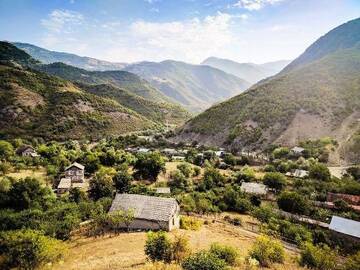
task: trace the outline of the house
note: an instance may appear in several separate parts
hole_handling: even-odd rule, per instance
[[[155,188],[155,193],[160,194],[171,194],[171,191],[169,187],[157,187],[159,188]]]
[[[241,186],[241,190],[246,193],[256,195],[262,196],[266,195],[268,190],[267,191],[267,186],[261,183],[249,182],[243,182]]]
[[[329,226],[329,230],[336,236],[352,242],[360,242],[360,222],[340,217],[336,216],[332,216],[331,222]]]
[[[72,183],[75,182],[81,183],[84,182],[84,171],[85,167],[82,165],[76,162],[74,162],[74,163],[65,168],[65,178],[70,178]]]
[[[16,150],[16,152],[17,154],[22,156],[25,157],[37,157],[39,156],[33,147],[29,145],[24,145],[20,147]]]
[[[305,150],[305,149],[301,147],[296,146],[294,147],[289,151],[292,153],[296,155],[301,155]]]
[[[57,194],[60,195],[66,193],[71,187],[71,179],[69,178],[61,178],[61,179],[57,187]]]
[[[224,157],[225,153],[225,151],[221,150],[219,151],[215,151],[215,155],[219,158],[220,158]]]
[[[297,169],[293,172],[288,172],[284,175],[291,177],[300,178],[304,178],[308,177],[309,173],[308,171],[299,169]]]
[[[137,151],[137,153],[146,153],[150,152],[150,149],[146,148],[138,148]]]
[[[126,211],[130,210],[134,210],[134,219],[128,229],[137,230],[163,230],[170,231],[180,226],[180,215],[179,217],[180,208],[178,202],[173,198],[166,198],[134,194],[120,194],[118,193],[112,203],[109,213],[120,210]]]

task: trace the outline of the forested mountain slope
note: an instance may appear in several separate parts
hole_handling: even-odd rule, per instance
[[[184,140],[204,142],[208,144],[226,145],[230,147],[254,149],[263,148],[272,143],[279,143],[289,145],[294,145],[299,141],[311,138],[318,138],[329,136],[336,138],[340,144],[338,150],[343,157],[354,160],[354,154],[360,150],[360,43],[360,18],[338,27],[335,31],[331,31],[312,45],[306,52],[276,76],[254,86],[247,91],[227,101],[213,107],[188,122],[179,132],[177,140]],[[348,36],[351,41],[344,43],[343,36]],[[310,58],[305,55],[318,55]],[[353,39],[357,36],[357,41]]]

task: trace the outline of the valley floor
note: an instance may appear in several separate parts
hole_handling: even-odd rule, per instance
[[[144,253],[144,247],[146,239],[146,232],[135,232],[133,233],[123,233],[117,236],[112,237],[108,236],[96,238],[87,238],[81,237],[71,242],[69,253],[63,262],[54,266],[55,270],[65,269],[70,270],[94,270],[127,269],[143,269],[149,264]],[[236,247],[242,259],[246,257],[249,249],[250,249],[258,234],[223,222],[218,219],[213,223],[213,217],[207,217],[209,224],[203,226],[199,231],[179,230],[172,231],[170,235],[182,234],[188,236],[193,251],[209,248],[212,243],[216,242]],[[290,245],[285,244],[286,252],[286,262],[282,265],[274,265],[268,269],[287,270],[297,270],[302,268],[297,265],[296,261],[297,249]],[[246,268],[244,266],[240,266],[234,269],[242,270]],[[250,216],[242,216],[242,220],[250,219]]]

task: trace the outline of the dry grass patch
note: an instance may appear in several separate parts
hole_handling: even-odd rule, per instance
[[[53,269],[58,270],[62,269],[73,270],[99,270],[122,269],[132,269],[151,270],[155,269],[174,270],[180,269],[175,266],[166,267],[159,264],[154,265],[148,262],[144,253],[144,247],[146,239],[146,232],[137,232],[135,233],[123,233],[115,237],[93,238],[81,238],[74,240],[70,243],[70,253],[61,264],[56,265]],[[238,227],[223,223],[215,222],[216,223],[209,222],[209,225],[203,225],[199,231],[174,230],[170,234],[171,239],[180,234],[188,236],[192,250],[196,251],[210,248],[211,244],[215,242],[232,246],[237,249],[241,257],[245,257],[258,235]],[[287,270],[295,270],[302,269],[295,262],[293,258],[297,254],[292,250],[288,248],[286,251],[286,257],[285,264],[281,265],[275,265],[268,269]],[[233,269],[244,270],[246,266],[242,265]]]
[[[13,172],[7,173],[6,176],[11,177],[18,180],[21,179],[23,179],[27,177],[35,178],[39,180],[40,182],[45,184],[47,181],[47,174],[45,168],[39,168],[37,169],[25,169]]]

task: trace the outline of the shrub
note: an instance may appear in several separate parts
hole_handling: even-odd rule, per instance
[[[277,240],[271,239],[270,237],[266,236],[262,235],[264,236],[259,236],[256,240],[249,254],[250,256],[258,261],[259,261],[260,265],[264,267],[267,267],[271,265],[271,263],[283,263],[284,259],[284,249],[282,243]]]
[[[147,235],[147,239],[145,245],[145,253],[151,261],[160,261],[169,262],[171,261],[172,245],[165,232],[159,231],[161,232],[149,232]]]
[[[360,270],[360,251],[357,252],[357,253],[349,257],[348,258],[345,263],[344,268],[344,270]]]
[[[274,189],[278,191],[282,190],[286,184],[286,179],[284,175],[280,173],[276,172],[270,172],[265,174],[263,180],[265,185],[266,185],[270,188]]]
[[[254,217],[258,219],[261,222],[265,223],[269,222],[270,219],[275,216],[275,215],[271,207],[269,206],[262,206],[260,207],[255,209],[253,212]]]
[[[308,210],[308,204],[304,197],[299,194],[295,192],[284,192],[278,197],[277,202],[279,208],[287,212],[298,214],[305,214]]]
[[[189,182],[185,175],[179,170],[174,170],[176,171],[171,172],[170,177],[171,181],[169,183],[170,186],[176,188],[182,189],[186,188],[189,184]]]
[[[173,260],[178,263],[182,262],[185,258],[189,256],[191,252],[191,250],[189,246],[189,241],[187,237],[183,236],[175,236],[175,238],[172,244],[172,260]]]
[[[238,254],[237,250],[233,247],[229,246],[221,245],[217,243],[214,243],[211,245],[210,252],[220,259],[224,260],[228,265],[232,265],[233,266],[235,265],[237,260]]]
[[[312,165],[311,164],[309,171],[309,177],[315,179],[319,180],[326,181],[330,180],[331,177],[329,169],[324,164],[320,163],[316,163]]]
[[[300,265],[319,270],[331,270],[336,269],[336,259],[337,255],[335,251],[331,250],[327,245],[317,246],[315,246],[310,243],[306,243],[302,248],[302,250],[300,256]]]
[[[21,230],[17,231],[11,231],[0,233],[0,247],[3,258],[2,265],[3,269],[9,269],[15,267],[22,269],[29,269],[29,270],[37,268],[46,264],[58,261],[63,256],[66,249],[65,244],[58,240],[48,237],[37,231],[29,230]]]
[[[246,198],[238,198],[235,205],[234,210],[240,213],[245,213],[251,210],[252,206],[251,202]]]
[[[197,231],[201,229],[203,222],[200,220],[193,217],[181,216],[180,221],[180,228],[183,229],[188,230],[192,230]]]
[[[188,257],[183,261],[182,266],[184,270],[225,270],[227,267],[225,261],[219,258],[212,253],[208,251],[200,251]]]

